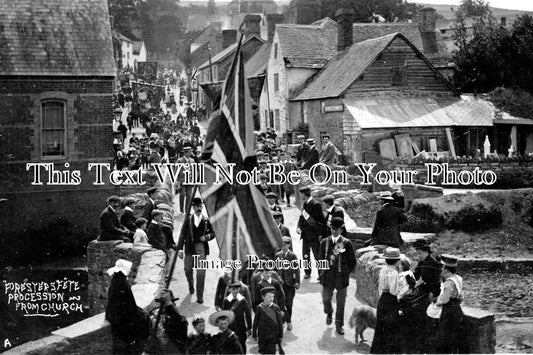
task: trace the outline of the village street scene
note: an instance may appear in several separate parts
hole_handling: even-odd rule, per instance
[[[0,354],[370,354],[533,353],[533,20],[533,3],[521,0],[110,0],[0,0],[0,175]]]

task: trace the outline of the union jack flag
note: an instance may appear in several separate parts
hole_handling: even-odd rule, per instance
[[[271,255],[282,246],[281,233],[274,221],[264,195],[252,182],[246,185],[239,185],[235,179],[232,185],[227,179],[218,184],[214,184],[216,176],[213,164],[218,163],[228,171],[228,163],[235,163],[234,173],[243,170],[250,171],[257,166],[254,143],[253,122],[248,83],[244,70],[243,54],[241,50],[242,35],[221,93],[220,110],[213,114],[210,120],[201,160],[205,163],[205,184],[199,187],[207,211],[214,229],[222,260],[231,259],[245,261],[248,255],[256,255],[260,257]]]

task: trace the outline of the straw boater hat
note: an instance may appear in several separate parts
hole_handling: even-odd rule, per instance
[[[311,144],[315,144],[315,140],[313,138],[309,138],[308,140],[307,138],[307,143]]]
[[[381,200],[390,201],[394,201],[394,197],[393,199],[392,194],[390,191],[384,191],[386,192],[381,192],[379,197]]]
[[[287,236],[283,236],[282,239],[284,243],[288,243],[291,244],[292,242],[292,241],[291,237]]]
[[[458,258],[454,256],[448,254],[445,254],[441,255],[441,262],[444,266],[453,267],[457,267],[458,265]]]
[[[390,247],[386,248],[383,255],[384,259],[395,260],[400,260],[401,256],[400,255],[400,250],[397,248]]]
[[[268,192],[266,195],[267,198],[277,198],[277,197],[276,193],[272,192]]]
[[[209,323],[214,326],[217,326],[216,323],[218,319],[223,317],[227,317],[230,325],[234,320],[235,316],[234,312],[233,312],[229,310],[222,310],[224,311],[219,311],[214,313],[209,316]]]
[[[305,139],[305,136],[303,135],[297,135],[297,137],[295,138],[300,139]]]
[[[118,259],[116,262],[114,267],[108,269],[107,272],[109,276],[113,276],[116,272],[122,272],[123,274],[127,276],[130,272],[133,265],[130,261],[122,259]]]

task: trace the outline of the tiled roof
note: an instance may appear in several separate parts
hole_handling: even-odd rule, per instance
[[[358,99],[343,100],[347,109],[361,128],[433,127],[460,126],[476,126],[481,127],[492,126],[496,117],[493,105],[488,101],[467,96],[459,97],[439,97],[405,98],[394,99],[390,98]]]
[[[232,54],[236,49],[238,45],[238,42],[235,42],[214,56],[213,56],[211,60],[211,64],[214,64],[219,62],[223,60],[228,56]],[[248,37],[243,40],[242,45],[243,45],[250,41],[254,39],[261,42],[264,42],[264,40],[254,35]],[[208,61],[200,65],[199,69],[203,69],[209,66],[210,65],[209,61]]]
[[[265,72],[267,67],[271,46],[271,42],[266,42],[261,45],[253,55],[246,62],[244,67],[246,75],[248,78],[252,77],[256,77]]]
[[[353,45],[347,50],[331,60],[323,70],[319,72],[307,86],[293,97],[291,100],[306,100],[340,96],[366,69],[396,36],[402,36],[398,34],[392,34],[358,43]]]
[[[336,27],[326,26],[324,22],[324,25],[309,25],[277,24],[276,30],[279,40],[281,53],[289,66],[296,67],[300,67],[321,68],[337,51],[337,31]]]
[[[120,40],[128,42],[133,42],[132,40],[123,35],[119,33],[118,32],[118,36]]]
[[[0,0],[0,75],[61,75],[84,76],[115,76],[115,67],[107,1],[100,0]]]

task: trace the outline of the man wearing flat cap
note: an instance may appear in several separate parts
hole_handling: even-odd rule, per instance
[[[152,220],[152,210],[157,209],[157,205],[153,198],[154,194],[158,191],[157,187],[150,187],[146,192],[148,197],[146,205],[144,207],[142,218],[144,218],[148,221],[148,225]]]
[[[322,298],[324,309],[324,313],[326,313],[326,324],[330,325],[332,322],[333,309],[331,301],[333,296],[333,292],[336,290],[336,305],[335,322],[337,334],[344,335],[344,310],[350,273],[354,270],[356,262],[355,254],[350,240],[342,236],[341,232],[344,222],[341,218],[336,217],[331,220],[331,235],[321,241],[318,260],[327,260],[329,264],[329,269],[319,271],[319,275],[320,282],[323,287],[322,292]]]
[[[300,286],[300,271],[299,267],[294,268],[290,267],[291,268],[281,268],[276,270],[276,271],[283,281],[283,289],[285,296],[285,305],[286,311],[284,320],[287,322],[287,330],[292,330],[292,324],[291,320],[292,316],[293,301],[295,296],[296,290],[298,290]],[[282,250],[275,254],[276,260],[286,260],[290,263],[294,261],[298,261],[298,257],[289,249],[292,245],[292,241],[290,236],[282,236],[283,244]]]
[[[336,148],[330,140],[330,136],[326,134],[322,136],[323,142],[322,149],[320,153],[319,160],[319,162],[330,166],[336,164],[337,160],[336,152]]]
[[[205,260],[207,255],[209,255],[209,241],[215,238],[212,227],[208,219],[202,215],[203,203],[202,198],[196,197],[192,199],[192,205],[194,210],[193,214],[186,218],[182,226],[178,242],[176,249],[180,258],[183,259],[184,255],[183,249],[185,249],[185,254],[184,265],[186,277],[189,285],[189,293],[192,294],[195,292],[193,275],[193,258],[196,254],[199,260]],[[205,280],[205,269],[197,269],[197,276],[196,284],[197,300],[198,303],[203,303],[203,296]]]
[[[309,262],[311,259],[310,254],[312,250],[315,260],[317,260],[320,246],[320,240],[327,235],[326,228],[326,221],[322,206],[319,202],[312,197],[310,187],[306,186],[299,189],[304,200],[301,217],[300,216],[297,228],[297,233],[301,234],[302,244],[302,251],[303,259]],[[312,269],[309,267],[305,269],[305,279],[311,278],[310,277]]]
[[[189,165],[194,163],[192,148],[190,145],[185,145],[183,148],[183,156],[176,160],[178,164],[184,164],[178,175],[177,181],[178,185],[177,191],[179,192],[179,200],[180,212],[186,214],[190,211],[185,211],[186,207],[189,206],[189,202],[192,197],[193,187],[192,185],[185,184],[185,171],[191,169],[195,165]]]
[[[380,198],[382,202],[382,208],[377,213],[375,222],[370,241],[370,245],[382,245],[399,248],[404,244],[400,234],[399,226],[405,222],[406,218],[402,210],[393,205],[394,199],[390,191],[385,191],[380,194]]]
[[[309,150],[306,156],[306,158],[301,167],[303,169],[309,169],[314,165],[318,163],[319,163],[319,153],[315,145],[315,140],[311,138],[310,138],[308,139],[307,140],[307,144],[309,148]]]
[[[100,218],[100,234],[97,240],[102,241],[121,240],[125,242],[132,242],[127,236],[131,233],[128,229],[121,226],[118,218],[117,211],[120,205],[120,197],[116,196],[112,196],[107,199],[108,206],[101,212]]]

